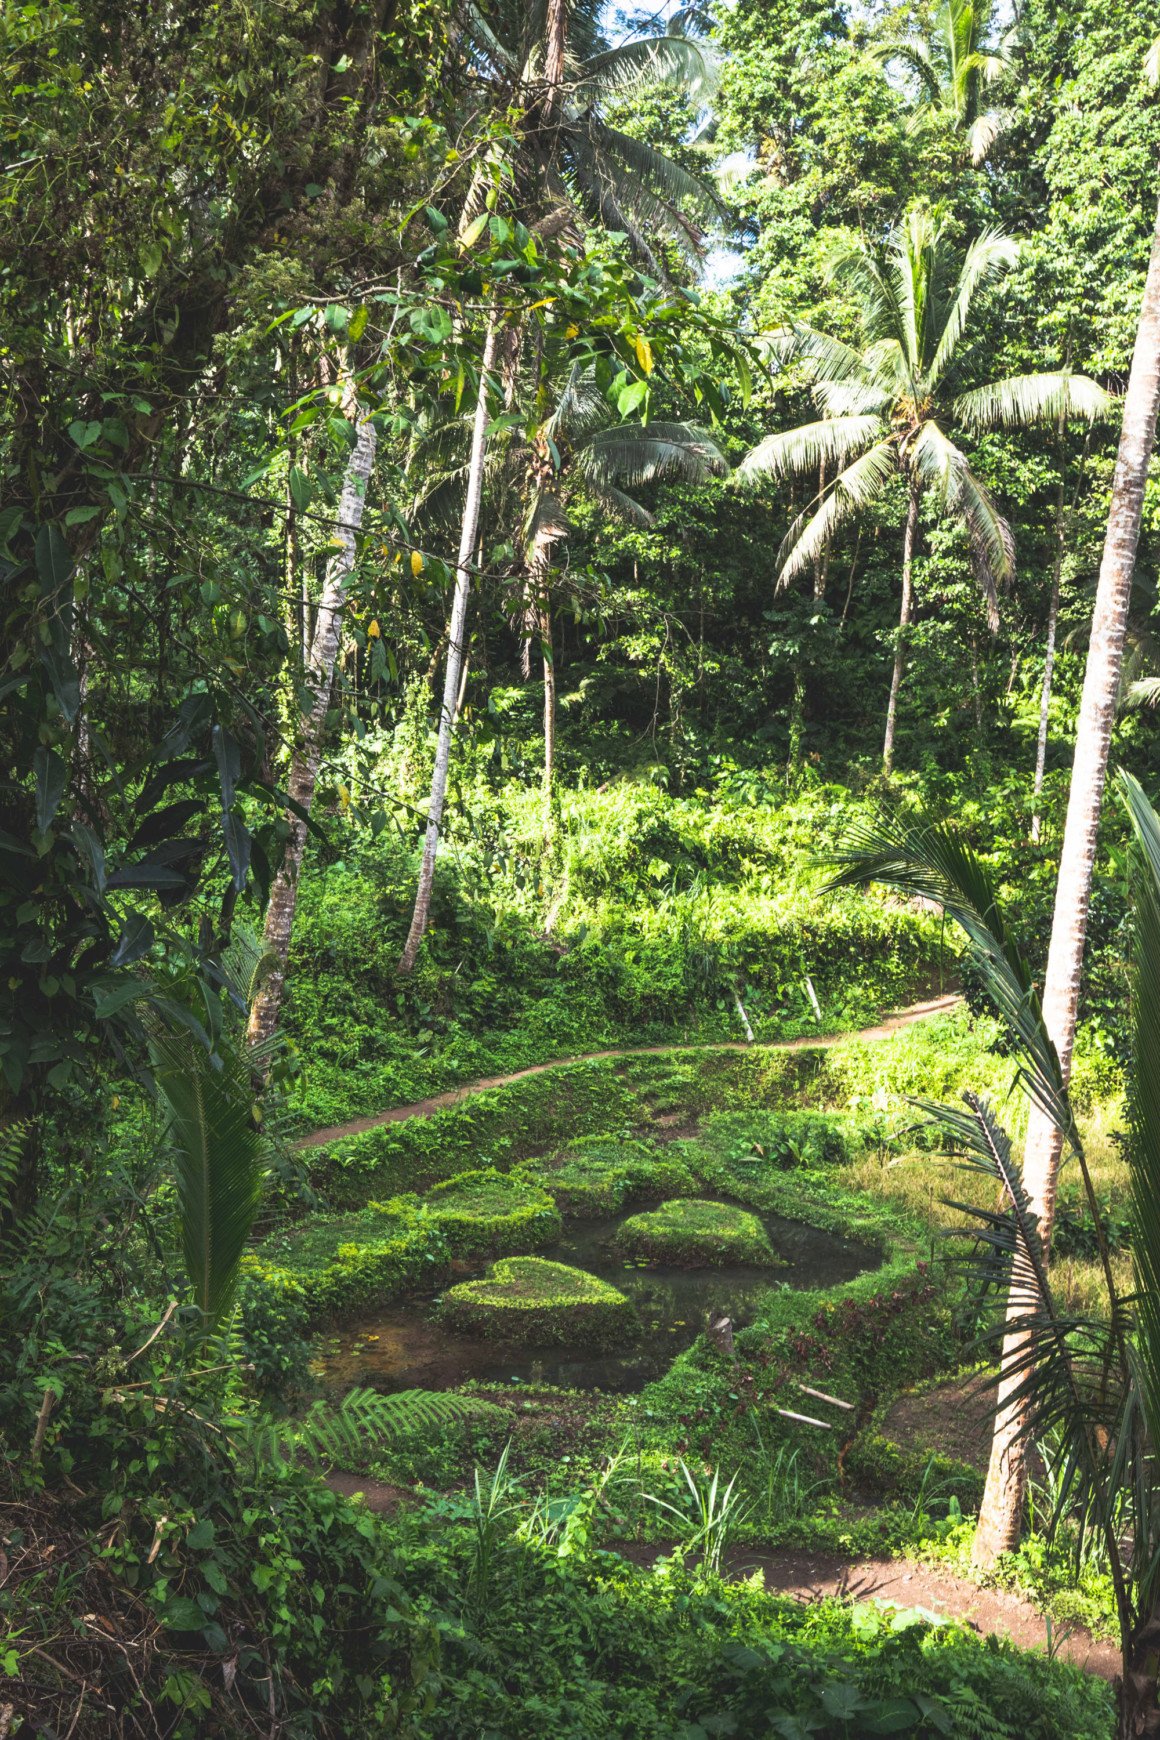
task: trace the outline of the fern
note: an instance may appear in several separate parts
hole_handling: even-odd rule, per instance
[[[506,1425],[508,1418],[505,1409],[481,1399],[416,1389],[386,1395],[373,1389],[351,1389],[337,1406],[322,1400],[316,1401],[302,1418],[294,1421],[275,1421],[266,1417],[246,1433],[255,1456],[283,1467],[297,1460],[332,1465],[360,1458],[376,1443],[400,1438],[418,1428],[441,1429],[467,1423]]]
[[[11,1212],[14,1186],[20,1167],[25,1144],[29,1136],[30,1126],[28,1120],[17,1120],[0,1128],[0,1217],[7,1217]]]

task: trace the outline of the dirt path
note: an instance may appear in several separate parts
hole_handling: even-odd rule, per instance
[[[860,1031],[813,1035],[787,1040],[760,1042],[753,1046],[741,1041],[729,1041],[614,1048],[552,1060],[510,1073],[481,1079],[413,1103],[318,1130],[298,1139],[293,1146],[300,1149],[320,1146],[382,1126],[423,1116],[459,1103],[472,1096],[531,1076],[589,1062],[646,1055],[678,1054],[699,1051],[739,1051],[762,1050],[794,1051],[829,1048],[845,1042],[877,1042],[920,1020],[954,1009],[962,1000],[956,992],[925,1001],[886,1016],[880,1024]]]
[[[1048,1633],[1045,1619],[1026,1598],[1014,1592],[985,1588],[942,1567],[904,1559],[846,1560],[837,1555],[785,1549],[770,1551],[736,1549],[727,1556],[725,1576],[740,1581],[760,1572],[766,1590],[807,1604],[829,1596],[852,1602],[884,1601],[905,1608],[920,1608],[936,1616],[955,1619],[982,1636],[994,1634],[1024,1649],[1046,1650]],[[1117,1645],[1077,1628],[1053,1635],[1058,1655],[1086,1671],[1112,1681],[1121,1670]],[[407,1488],[334,1470],[326,1479],[332,1489],[348,1497],[361,1495],[370,1510],[389,1515],[411,1494]],[[617,1543],[616,1550],[633,1564],[648,1568],[668,1549]]]

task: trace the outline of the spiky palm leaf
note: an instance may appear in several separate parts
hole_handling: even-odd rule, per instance
[[[839,871],[826,886],[831,890],[879,883],[910,898],[919,897],[938,905],[962,929],[985,986],[1001,1018],[1019,1038],[1018,1072],[1029,1092],[1076,1147],[1080,1146],[1056,1051],[1047,1031],[1031,971],[1014,935],[1006,925],[986,866],[953,828],[921,816],[914,822],[899,814],[883,811],[873,820],[859,823],[851,830],[842,849],[829,860]]]
[[[255,1117],[249,1055],[226,1043],[213,1055],[188,1032],[157,1031],[150,1040],[153,1082],[169,1114],[167,1143],[174,1165],[185,1270],[196,1303],[204,1313],[207,1329],[217,1327],[233,1303],[240,1263],[258,1206],[264,1165],[264,1142]]]
[[[809,508],[792,523],[779,552],[778,589],[787,585],[799,573],[807,570],[823,555],[827,545],[841,527],[881,496],[897,469],[896,449],[891,439],[877,443],[840,473],[827,488],[821,506],[811,516]]]
[[[776,477],[809,475],[816,476],[821,465],[842,464],[861,453],[885,432],[880,415],[866,413],[833,417],[768,436],[747,454],[738,469],[740,477],[771,475]]]
[[[647,425],[622,424],[594,433],[577,452],[577,469],[585,481],[603,488],[618,482],[632,490],[666,477],[678,477],[691,482],[702,482],[726,469],[726,461],[717,443],[707,431],[685,422],[653,422]]]
[[[596,54],[584,67],[576,88],[579,101],[639,94],[655,89],[675,86],[694,101],[707,100],[717,88],[719,73],[715,60],[704,45],[685,37],[666,35],[640,38]]]
[[[998,629],[999,617],[996,585],[1008,582],[1014,573],[1014,540],[1009,526],[981,481],[975,476],[965,455],[943,432],[932,417],[923,422],[913,446],[913,463],[925,489],[933,492],[945,515],[962,523],[968,538],[975,576],[984,594],[991,631]]]
[[[972,430],[1027,427],[1039,424],[1058,424],[1061,418],[1082,420],[1091,423],[1108,418],[1116,409],[1116,400],[1093,380],[1064,371],[1029,376],[1008,377],[960,395],[953,401],[956,419]]]

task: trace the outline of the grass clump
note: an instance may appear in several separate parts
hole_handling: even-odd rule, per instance
[[[718,1266],[737,1263],[772,1265],[779,1262],[760,1220],[753,1214],[731,1204],[695,1199],[678,1199],[663,1203],[658,1209],[631,1217],[620,1229],[617,1243],[628,1255],[692,1266]]]
[[[551,1244],[560,1236],[563,1221],[551,1195],[526,1177],[510,1176],[490,1167],[466,1172],[435,1187],[426,1199],[429,1212],[438,1225],[454,1255],[467,1255],[486,1252],[502,1255],[531,1251]]]
[[[581,1216],[609,1216],[634,1203],[660,1200],[675,1193],[694,1190],[698,1182],[685,1160],[659,1152],[644,1143],[617,1136],[594,1136],[576,1140],[528,1169],[551,1195],[563,1213]]]
[[[489,1338],[546,1344],[610,1346],[622,1340],[633,1328],[634,1316],[630,1301],[614,1287],[579,1269],[533,1257],[511,1257],[498,1260],[484,1278],[459,1284],[445,1292],[440,1310],[444,1321],[453,1329],[477,1333]]]

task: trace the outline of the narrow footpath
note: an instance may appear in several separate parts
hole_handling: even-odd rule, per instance
[[[955,992],[906,1007],[885,1017],[880,1024],[862,1030],[803,1036],[794,1039],[757,1042],[726,1041],[613,1048],[547,1061],[508,1074],[483,1078],[406,1105],[317,1130],[298,1139],[293,1146],[302,1149],[321,1146],[392,1123],[408,1121],[457,1104],[477,1094],[510,1084],[527,1077],[594,1061],[648,1055],[674,1055],[683,1053],[763,1050],[788,1051],[827,1049],[846,1042],[879,1042],[911,1024],[956,1008],[963,999]]]

